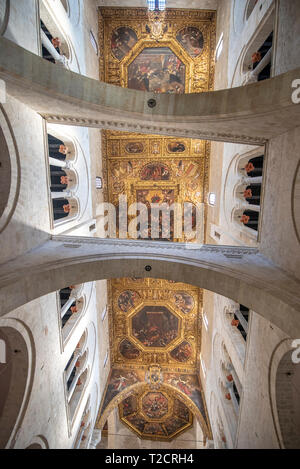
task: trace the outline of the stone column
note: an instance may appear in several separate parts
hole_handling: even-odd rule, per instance
[[[63,168],[69,169],[69,167],[68,162],[51,157],[49,157],[49,161],[50,165]]]

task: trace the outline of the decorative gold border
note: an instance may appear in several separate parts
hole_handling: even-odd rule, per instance
[[[136,415],[140,414],[144,418],[147,423],[159,423],[164,426],[164,422],[172,416],[174,412],[174,403],[175,399],[179,400],[180,402],[184,402],[178,397],[173,390],[167,392],[162,389],[155,391],[151,390],[146,385],[146,389],[138,395],[134,393],[134,397],[137,399],[138,405],[138,410],[128,416],[124,416],[122,404],[119,404],[119,412],[120,420],[132,431],[136,434],[139,438],[144,439],[156,441],[171,441],[178,436],[184,432],[192,427],[193,423],[193,415],[188,407],[189,415],[189,421],[185,421],[181,418],[183,425],[177,431],[168,436],[164,435],[156,436],[145,433],[140,432],[136,427],[127,420],[127,417]],[[151,418],[143,414],[142,403],[143,398],[150,392],[157,392],[163,394],[167,398],[168,402],[168,412],[160,419]]]
[[[109,83],[127,87],[127,68],[123,65],[130,60],[134,60],[132,56],[151,44],[159,48],[164,42],[170,44],[173,51],[178,57],[189,64],[186,70],[186,91],[195,93],[212,90],[214,83],[214,74],[215,64],[214,60],[216,43],[216,11],[206,10],[167,9],[165,19],[168,28],[161,41],[156,42],[151,39],[151,33],[147,32],[146,27],[150,23],[146,8],[121,8],[101,7],[99,11],[99,19],[100,71],[100,79]],[[111,38],[113,31],[123,26],[131,27],[137,35],[138,41],[129,54],[120,61],[114,57],[111,51]],[[203,34],[204,42],[204,47],[200,55],[196,57],[191,57],[176,38],[178,32],[188,26],[199,28]]]

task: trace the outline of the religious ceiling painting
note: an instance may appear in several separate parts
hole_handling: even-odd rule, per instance
[[[131,50],[138,41],[137,36],[134,30],[128,27],[121,27],[113,31],[111,42],[111,50],[114,57],[118,60],[122,60]]]
[[[147,380],[147,371],[137,370],[133,366],[129,370],[113,369],[108,384],[100,409],[97,427],[100,428],[104,425],[111,410],[119,405],[119,414],[121,421],[142,438],[163,441],[170,441],[181,433],[192,427],[193,423],[193,416],[198,419],[205,436],[211,438],[211,433],[203,393],[197,375],[178,372],[162,372],[163,378],[161,383],[154,387]]]
[[[126,214],[127,218],[125,237],[178,242],[205,242],[204,238],[207,210],[206,202],[208,191],[209,159],[210,146],[209,142],[199,140],[183,139],[153,135],[144,135],[113,131],[103,131],[104,176],[106,179],[107,195],[106,199],[119,210],[120,196],[126,196],[128,207],[138,204],[144,204],[148,212],[143,215],[145,219],[144,228],[133,232],[129,230],[132,220],[136,219],[136,214]],[[161,207],[169,207],[169,215],[164,217],[161,210],[153,210],[153,205]],[[120,215],[117,211],[117,229],[116,236],[121,237],[118,223]],[[175,217],[173,207],[180,206],[180,215]],[[191,228],[187,229],[188,225],[185,225],[185,219],[191,220]]]
[[[159,48],[145,48],[134,60],[128,67],[128,88],[144,91],[150,91],[156,93],[174,93],[183,94],[185,90],[185,83],[186,67],[176,55],[172,52],[170,48],[163,47]]]
[[[131,318],[130,323],[131,333],[135,338],[138,341],[146,348],[164,348],[177,338],[179,334],[180,320],[181,319],[164,306],[147,305],[141,309]]]
[[[175,397],[175,394],[169,391],[167,392],[163,389],[158,392],[145,391],[143,388],[122,401],[119,407],[119,413],[121,421],[126,425],[140,437],[145,439],[156,440],[171,440],[191,427],[193,423],[193,417],[192,413],[189,409],[182,401]]]
[[[128,388],[144,380],[144,372],[139,370],[127,370],[113,369],[111,373],[108,381],[108,385],[106,391],[101,407],[101,413],[103,413],[114,398],[118,396],[122,392]]]
[[[210,431],[201,386],[197,376],[200,365],[199,360],[201,344],[201,330],[202,290],[197,287],[171,281],[155,279],[125,278],[108,281],[110,306],[108,312],[110,332],[110,346],[113,368],[102,403],[98,423],[104,422],[112,408],[120,404],[120,419],[141,437],[163,440],[171,439],[192,425],[192,419],[186,415],[192,412],[200,418],[202,424]],[[172,414],[175,402],[171,395],[175,396],[177,391],[187,407],[186,412],[180,404],[176,404],[176,413]],[[179,409],[184,418],[179,416]]]
[[[157,363],[161,366],[175,365],[177,370],[194,372],[199,365],[201,329],[202,290],[197,287],[169,281],[156,279],[116,279],[109,282],[109,295],[111,303],[109,310],[110,332],[112,356],[112,363],[125,366],[134,364],[145,368],[152,363]],[[127,297],[134,298],[134,301],[128,302]]]
[[[159,17],[156,13],[151,14],[144,8],[107,8],[99,8],[99,39],[101,55],[100,60],[101,80],[112,84],[144,91],[151,91],[155,93],[192,93],[212,90],[214,74],[214,62],[216,27],[216,12],[205,10],[190,10],[168,9]]]

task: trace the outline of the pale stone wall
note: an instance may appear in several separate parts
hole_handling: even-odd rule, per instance
[[[277,30],[276,29],[277,37],[277,43],[276,52],[274,58],[274,74],[277,75],[298,67],[300,63],[300,56],[299,52],[300,48],[300,3],[292,0],[279,0],[277,13],[278,17]]]
[[[48,184],[44,140],[44,126],[42,118],[19,102],[12,98],[8,98],[0,114],[1,126],[5,133],[5,137],[11,152],[16,154],[16,171],[13,177],[16,183],[15,200],[11,215],[1,232],[0,255],[2,263],[37,246],[47,239],[50,228],[50,203],[48,191]]]
[[[33,381],[28,383],[29,401],[23,411],[24,415],[21,425],[15,429],[15,440],[12,447],[22,449],[27,448],[36,436],[42,436],[50,449],[57,448],[65,449],[73,447],[87,401],[95,386],[97,390],[94,394],[93,414],[91,418],[93,428],[101,398],[99,387],[99,371],[100,373],[98,343],[95,339],[98,335],[96,295],[96,286],[86,284],[81,294],[87,293],[85,310],[67,342],[63,342],[60,321],[60,307],[56,293],[52,293],[10,313],[2,321],[11,318],[22,322],[30,331],[32,338],[34,350],[34,368]],[[64,380],[64,370],[80,338],[85,330],[89,331],[86,347],[89,351],[88,365],[90,373],[86,387],[77,407],[73,421],[70,421],[67,409],[66,390]]]
[[[270,323],[254,313],[252,313],[251,327],[245,367],[245,373],[247,380],[244,384],[243,406],[241,410],[236,448],[270,448],[279,449],[279,442],[276,434],[274,420],[270,403],[269,376],[270,365],[272,354],[279,343],[288,337],[283,332]]]
[[[1,10],[3,11],[9,2],[9,19],[4,35],[8,39],[36,54],[39,54],[40,46],[39,32],[38,5],[37,0],[10,0],[10,2],[6,0],[1,0]]]
[[[231,302],[227,299],[209,292],[205,291],[204,298],[204,310],[208,318],[209,326],[208,333],[203,327],[202,336],[202,357],[205,363],[207,372],[205,377],[201,368],[201,377],[205,392],[206,399],[214,436],[217,441],[218,430],[216,426],[216,420],[215,409],[218,408],[219,415],[218,419],[222,422],[227,448],[279,448],[279,444],[274,417],[274,409],[271,405],[269,374],[273,353],[279,344],[288,337],[281,330],[252,311],[246,349],[246,355],[244,360],[240,353],[234,336],[230,331],[230,327],[226,327],[224,308],[230,306]],[[224,390],[220,386],[218,378],[218,363],[220,359],[220,351],[219,347],[221,342],[224,342],[236,373],[242,386],[242,392],[238,420],[233,412],[229,402],[224,397]],[[219,440],[217,447],[224,447]]]

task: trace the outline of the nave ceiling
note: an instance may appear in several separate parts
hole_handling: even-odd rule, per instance
[[[163,440],[170,440],[193,426],[193,416],[197,417],[205,433],[209,437],[210,430],[202,388],[199,377],[202,314],[202,290],[192,286],[164,280],[152,279],[125,278],[108,281],[109,295],[110,349],[112,368],[98,417],[98,427],[102,428],[111,410],[118,405],[120,420],[141,438]],[[156,93],[197,93],[213,89],[216,13],[212,11],[182,10],[168,10],[158,19],[142,8],[100,8],[99,13],[99,43],[102,53],[100,59],[100,79],[115,85]],[[193,207],[200,203],[207,204],[210,143],[205,141],[112,131],[102,131],[102,142],[104,189],[105,200],[118,207],[120,195],[126,195],[128,204],[142,202],[149,207],[153,203],[189,203],[193,213]],[[183,227],[181,235],[175,230],[172,220],[169,236],[163,236],[163,224],[159,219],[159,240],[188,241]],[[147,239],[154,239],[149,228],[142,236]],[[202,220],[205,227],[206,209]]]

